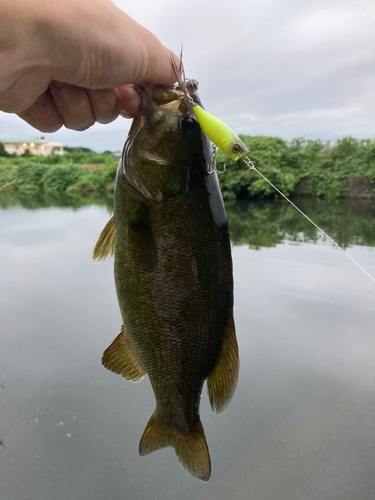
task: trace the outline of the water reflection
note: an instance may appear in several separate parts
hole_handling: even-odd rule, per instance
[[[111,213],[113,209],[113,196],[105,195],[99,193],[95,193],[89,196],[73,195],[68,195],[64,193],[48,192],[29,193],[14,191],[6,191],[4,192],[0,192],[0,208],[21,207],[31,210],[52,207],[70,207],[75,209],[91,205],[103,205],[107,207],[109,212]]]
[[[100,366],[101,353],[117,335],[121,322],[113,281],[113,262],[90,264],[89,254],[111,211],[112,200],[100,199],[100,207],[87,198],[55,197],[51,198],[0,193],[0,224],[0,384],[0,437],[6,447],[0,445],[0,500],[173,500],[227,500],[368,500],[374,498],[374,389],[375,385],[374,344],[374,285],[344,256],[330,245],[309,244],[318,240],[317,232],[284,202],[228,203],[235,277],[235,318],[241,358],[240,380],[234,399],[220,416],[212,412],[204,389],[201,406],[201,419],[209,442],[213,474],[208,484],[202,484],[185,471],[170,448],[143,458],[138,455],[138,443],[155,404],[148,377],[140,384],[132,384]],[[297,204],[343,245],[355,245],[349,252],[374,275],[374,207],[368,203],[338,204],[301,200]]]
[[[246,244],[253,249],[259,249],[263,247],[272,247],[284,241],[299,243],[304,242],[315,243],[323,238],[320,232],[295,209],[284,200],[260,200],[256,201],[246,201],[228,202],[226,205],[232,243],[238,245]],[[335,241],[341,246],[358,245],[375,246],[375,201],[358,199],[331,201],[299,198],[292,201]]]
[[[252,249],[260,249],[264,247],[274,247],[278,244],[287,241],[298,243],[306,242],[316,243],[324,238],[319,231],[290,205],[284,200],[277,199],[273,200],[237,201],[225,202],[230,229],[231,242],[235,245],[246,245]],[[331,201],[301,198],[293,200],[296,205],[341,246],[345,248],[351,245],[375,246],[375,202],[371,200],[356,199]],[[20,206],[30,210],[49,207],[71,207],[75,209],[91,205],[101,205],[107,207],[108,213],[113,213],[113,197],[100,194],[94,194],[87,197],[53,193],[41,193],[31,194],[8,191],[0,193],[0,208]]]

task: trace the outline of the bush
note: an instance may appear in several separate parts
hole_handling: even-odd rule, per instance
[[[18,171],[17,167],[15,167],[10,165],[6,165],[4,166],[0,166],[0,187],[5,185],[17,179],[17,175]]]
[[[37,188],[43,188],[43,178],[49,168],[49,166],[45,164],[34,163],[32,162],[22,163],[18,168],[17,174],[18,180],[18,186],[22,186],[31,185]]]
[[[70,186],[74,185],[83,174],[83,169],[75,165],[71,165],[67,166],[66,165],[60,166],[56,165],[48,169],[42,179],[44,189],[49,190],[55,190],[61,192],[66,191]]]
[[[5,149],[3,144],[0,141],[0,157],[8,157],[10,156]]]
[[[115,181],[116,175],[117,165],[110,164],[106,165],[102,168],[91,171],[84,169],[82,174],[79,178],[76,183],[69,187],[68,192],[84,192],[97,191],[105,193],[113,192],[114,188]]]
[[[353,176],[363,176],[375,183],[375,140],[360,140],[349,137],[340,139],[333,145],[317,140],[294,139],[289,142],[277,137],[257,136],[239,136],[250,150],[248,154],[259,171],[287,196],[294,192],[297,183],[306,177],[309,192],[316,197],[338,198],[345,195],[346,178]],[[17,157],[0,156],[0,187],[18,179],[6,189],[30,190],[32,186],[40,190],[53,190],[61,192],[82,193],[97,191],[104,193],[113,192],[118,159],[110,154],[99,154],[72,148],[71,152],[64,155]],[[225,163],[225,173],[219,176],[223,197],[227,199],[278,196],[275,190],[253,170],[249,170],[242,161],[235,162],[218,150],[217,159],[217,169],[222,172]],[[91,170],[77,165],[95,165],[99,167],[100,164],[105,166]]]
[[[301,162],[302,153],[300,144],[294,144],[289,148],[288,143],[280,138],[276,137],[256,136],[257,137],[243,136],[239,136],[249,150],[248,156],[253,162],[256,168],[263,174],[287,196],[291,193],[302,174],[298,169]],[[224,197],[229,198],[240,198],[273,196],[277,195],[274,189],[261,177],[254,171],[247,168],[242,161],[235,162],[220,152],[217,157],[217,164],[218,170],[223,170],[224,162],[226,166],[226,173],[220,176],[220,183]],[[291,150],[294,155],[290,154]]]

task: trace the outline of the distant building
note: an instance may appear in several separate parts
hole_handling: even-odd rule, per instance
[[[12,138],[0,139],[0,141],[3,145],[6,152],[10,154],[15,154],[19,156],[23,154],[28,150],[32,155],[41,155],[46,156],[52,154],[64,155],[64,147],[63,143],[59,142],[46,142],[43,136],[30,139],[16,139]]]

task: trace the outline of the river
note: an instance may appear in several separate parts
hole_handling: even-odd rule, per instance
[[[239,383],[233,401],[221,415],[212,413],[204,387],[200,413],[212,459],[212,479],[206,484],[192,477],[181,465],[170,447],[146,457],[138,456],[138,443],[155,405],[148,378],[135,385],[104,369],[100,362],[102,352],[117,335],[121,324],[113,280],[113,261],[91,264],[89,257],[98,235],[110,216],[112,200],[0,193],[0,384],[0,500],[225,500],[375,500],[375,284],[283,200],[227,203],[233,254],[235,285],[235,316],[241,363]],[[374,277],[375,273],[375,202],[330,202],[315,200],[296,200],[297,204]]]

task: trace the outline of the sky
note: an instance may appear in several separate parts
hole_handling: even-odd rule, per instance
[[[184,2],[173,0],[114,0],[116,5],[157,36],[164,45],[177,53],[182,43],[184,50],[183,58],[186,76],[200,81],[199,93],[206,110],[222,119],[238,134],[278,136],[288,140],[297,137],[335,141],[341,137],[350,135],[359,138],[375,138],[375,1],[369,0],[238,0],[234,2],[218,0],[191,0]],[[0,112],[0,137],[33,137],[44,135],[47,140],[63,142],[66,146],[85,146],[99,152],[106,150],[121,151],[131,122],[122,117],[107,125],[97,124],[82,133],[63,128],[53,134],[42,134],[16,116]]]

